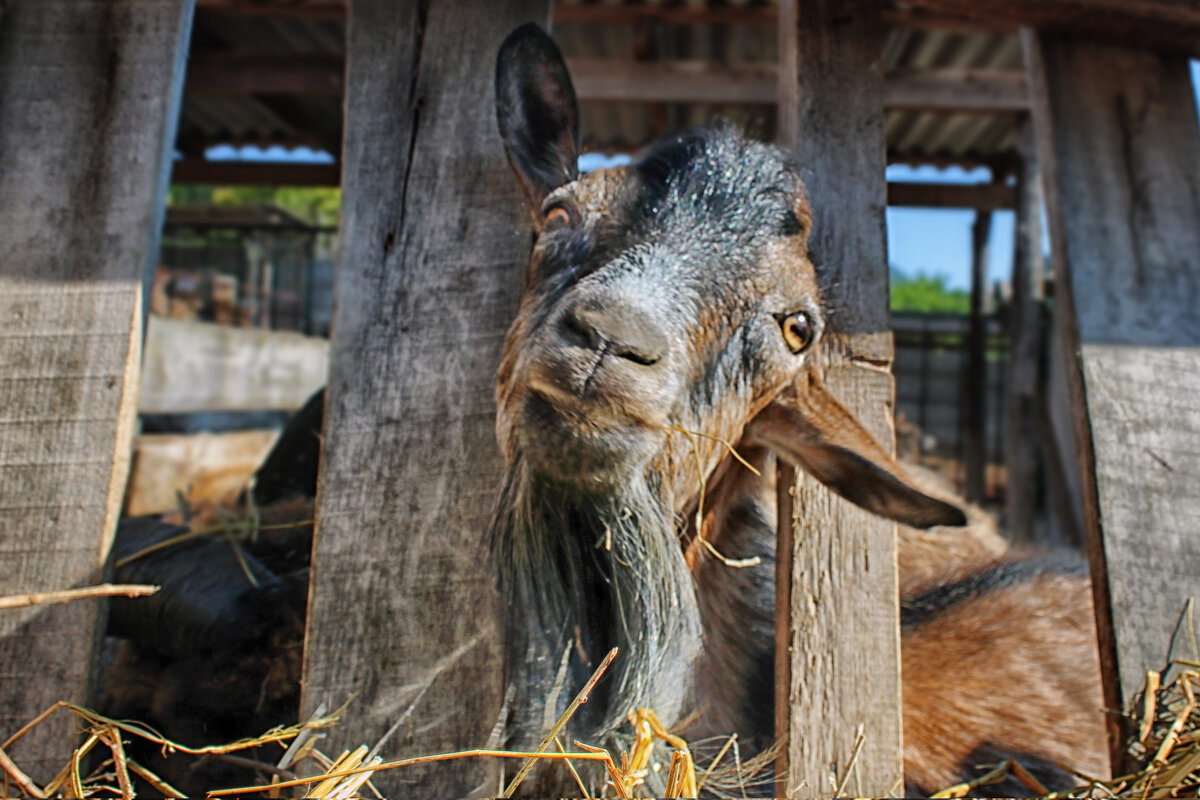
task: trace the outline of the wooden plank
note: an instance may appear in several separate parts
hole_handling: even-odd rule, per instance
[[[586,58],[568,58],[567,62],[579,101],[654,102],[768,105],[777,102],[777,65],[767,62],[733,66],[698,60],[637,61],[618,59]]]
[[[757,62],[729,65],[697,60],[639,61],[597,58],[572,58],[567,60],[579,98],[584,101],[701,103],[729,105],[771,105],[777,101],[778,67],[774,62]],[[897,70],[885,76],[883,101],[886,108],[896,110],[995,113],[1020,113],[1028,109],[1027,91],[1023,74],[1017,70],[952,69]]]
[[[887,183],[887,205],[898,207],[967,208],[982,211],[989,211],[1014,208],[1016,204],[1016,188],[999,183],[958,185],[953,184],[920,183],[892,181]]]
[[[881,10],[885,24],[891,27],[969,31],[1013,31],[1025,26],[1080,34],[1107,41],[1200,54],[1200,8],[1187,0],[1094,0],[1085,4],[1074,0],[907,0],[902,3],[888,3]],[[653,22],[681,26],[704,25],[734,25],[775,26],[780,20],[778,9],[772,5],[747,4],[743,5],[568,3],[555,3],[554,16],[555,22],[637,25]],[[336,18],[344,17],[346,0],[198,0],[199,7],[211,13],[257,16]]]
[[[1005,415],[1005,459],[1007,480],[1005,495],[1005,528],[1011,542],[1030,545],[1034,537],[1034,520],[1037,497],[1038,437],[1036,426],[1042,339],[1041,287],[1044,276],[1041,227],[1042,194],[1031,121],[1025,120],[1018,135],[1021,163],[1017,186],[1018,199],[1016,217],[1013,268],[1011,280],[1012,292],[1008,329],[1010,342]]]
[[[874,517],[828,492],[813,479],[803,475],[793,484],[794,512],[789,523],[787,503],[781,508],[782,526],[795,529],[794,565],[790,575],[776,575],[790,601],[791,619],[777,619],[781,645],[790,649],[789,674],[777,675],[777,691],[785,695],[788,717],[776,720],[777,734],[789,742],[777,795],[829,796],[840,782],[855,796],[895,796],[902,786],[899,623],[894,524]],[[880,57],[883,35],[877,4],[868,1],[786,0],[781,7],[780,127],[782,141],[796,152],[814,211],[812,252],[820,272],[833,328],[846,339],[848,360],[827,370],[827,383],[842,402],[890,449],[893,442],[891,361],[894,354],[889,330],[885,228],[885,160]],[[846,773],[860,726],[864,736],[852,775]]]
[[[184,413],[222,411],[291,410],[300,408],[312,394],[326,384],[328,372],[329,341],[292,332],[245,328],[151,316],[148,326],[138,408],[141,413]]]
[[[964,373],[964,433],[963,437],[967,500],[976,503],[984,502],[986,491],[987,439],[987,349],[985,310],[991,216],[989,212],[977,212],[972,231],[970,310],[969,325],[966,341],[966,369]]]
[[[342,724],[330,734],[329,750],[377,740],[418,698],[407,721],[380,753],[386,758],[480,747],[487,742],[500,708],[502,675],[493,586],[484,537],[502,466],[494,435],[494,376],[506,327],[515,315],[530,246],[525,208],[504,156],[494,121],[492,89],[495,53],[503,37],[524,20],[549,20],[548,0],[527,0],[499,5],[483,0],[399,4],[391,0],[355,0],[350,7],[343,225],[305,665],[303,705],[306,715],[323,701],[336,705],[355,697]],[[494,762],[474,760],[379,775],[376,784],[386,796],[454,797],[497,793]]]
[[[141,331],[140,291],[156,255],[192,10],[190,0],[44,0],[10,5],[0,32],[0,249],[0,477],[0,584],[9,592],[53,591],[98,582],[119,512],[134,424]],[[55,701],[87,702],[100,605],[85,602],[7,612],[0,619],[0,735],[7,736]],[[76,722],[60,715],[17,743],[9,754],[38,781],[48,780],[62,768],[75,745]]]
[[[553,9],[555,23],[573,23],[635,25],[654,23],[685,26],[698,25],[738,25],[775,26],[779,20],[778,8],[768,4],[741,5],[642,3],[633,4],[593,3],[589,4],[556,2]]]
[[[1025,113],[1028,109],[1028,93],[1024,74],[1013,70],[952,68],[934,69],[907,69],[890,71],[885,77],[884,90],[884,107],[891,110],[993,113]]]
[[[204,12],[231,16],[304,18],[323,19],[343,19],[346,15],[346,0],[197,0],[197,7]]]
[[[344,81],[344,59],[338,55],[316,54],[256,54],[201,51],[192,54],[189,60],[185,92],[192,94],[287,94],[313,96],[337,96],[342,94]]]
[[[771,105],[777,101],[778,68],[774,62],[758,62],[729,65],[699,60],[640,61],[600,58],[572,58],[567,60],[580,100],[647,103],[661,102],[733,105]],[[344,61],[338,56],[299,54],[288,55],[200,52],[190,58],[186,92],[202,94],[267,94],[338,95],[343,91]],[[945,68],[896,70],[885,76],[884,106],[893,110],[999,113],[1023,113],[1029,108],[1024,73],[1014,70]]]
[[[220,433],[172,434],[148,434],[137,436],[133,446],[133,464],[125,494],[123,514],[130,517],[178,511],[180,496],[191,509],[233,507],[236,497],[261,465],[279,436],[277,430],[251,430]]]
[[[1055,0],[905,0],[906,10],[915,27],[921,26],[921,17],[930,15],[940,19],[940,24],[980,26],[999,31],[1014,31],[1024,27],[1080,36],[1124,46],[1196,55],[1200,55],[1200,5],[1190,0]]]
[[[1055,266],[1057,323],[1072,397],[1107,703],[1124,708],[1142,683],[1145,668],[1160,668],[1184,598],[1200,595],[1200,427],[1200,317],[1195,308],[1200,292],[1200,136],[1186,59],[1025,32],[1039,153],[1043,168]]]
[[[210,161],[186,158],[174,163],[171,177],[173,183],[188,184],[286,186],[340,186],[340,164],[300,164],[238,161]]]

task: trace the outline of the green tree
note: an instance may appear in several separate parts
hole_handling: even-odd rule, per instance
[[[931,275],[918,271],[914,276],[910,276],[893,266],[890,270],[890,304],[893,311],[903,311],[953,313],[967,314],[970,308],[970,297],[968,291],[960,289],[950,289],[946,284],[947,278],[942,275]]]
[[[171,185],[168,195],[168,205],[238,205],[271,204],[287,210],[318,226],[336,226],[339,220],[341,196],[339,187],[295,187],[247,186],[221,187],[194,185]]]

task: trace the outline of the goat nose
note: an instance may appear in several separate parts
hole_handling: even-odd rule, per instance
[[[607,350],[614,355],[644,366],[651,366],[662,360],[667,351],[667,336],[663,327],[648,310],[625,304],[605,307],[583,300],[568,308],[562,319],[565,337],[574,344],[601,352]]]

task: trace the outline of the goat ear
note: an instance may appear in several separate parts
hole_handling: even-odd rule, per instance
[[[777,454],[805,470],[841,496],[871,512],[913,527],[927,528],[939,525],[963,526],[968,522],[963,511],[955,506],[929,496],[916,487],[890,455],[833,396],[815,372],[806,371],[751,422],[747,429],[748,437],[775,450]]]
[[[496,110],[499,130],[511,165],[520,180],[528,201],[537,211],[548,192],[578,177],[577,159],[580,147],[580,132],[576,96],[561,53],[548,35],[534,23],[528,23],[513,31],[502,44],[498,53],[495,81]]]

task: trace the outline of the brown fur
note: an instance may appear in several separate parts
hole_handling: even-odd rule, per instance
[[[902,639],[903,714],[906,782],[921,793],[932,792],[979,773],[972,768],[1012,756],[1034,772],[1049,762],[1060,762],[1092,776],[1107,777],[1109,772],[1090,586],[1085,577],[1048,574],[1009,588],[974,597],[942,611],[934,621],[904,629]],[[999,792],[1028,794],[1028,789],[1010,783]],[[1042,769],[1041,779],[1054,782],[1053,770]]]
[[[522,310],[509,332],[497,383],[497,432],[507,469],[491,532],[493,557],[505,606],[521,611],[506,617],[506,668],[511,697],[506,731],[510,745],[535,742],[609,646],[620,645],[623,659],[573,720],[569,735],[618,746],[625,717],[637,705],[652,705],[668,727],[685,727],[687,737],[738,733],[745,751],[765,748],[773,734],[775,458],[785,459],[872,513],[923,529],[903,531],[905,717],[912,730],[907,752],[913,788],[931,789],[971,776],[972,761],[1028,756],[1057,779],[1051,759],[1075,754],[1075,766],[1103,767],[1092,757],[1103,743],[1096,664],[1080,654],[1088,648],[1086,582],[1067,564],[1033,561],[994,565],[1003,548],[985,523],[967,535],[938,528],[982,520],[908,474],[823,385],[822,367],[834,350],[821,341],[827,318],[806,246],[810,219],[798,170],[778,151],[718,126],[665,139],[628,168],[577,176],[574,99],[561,55],[543,32],[529,25],[509,35],[497,60],[497,121],[510,158],[541,220]],[[709,555],[702,538],[733,559],[760,559],[754,566],[734,568]],[[762,473],[761,478],[730,458],[724,442],[734,444]],[[1045,719],[1064,720],[1072,737],[1063,743]]]

